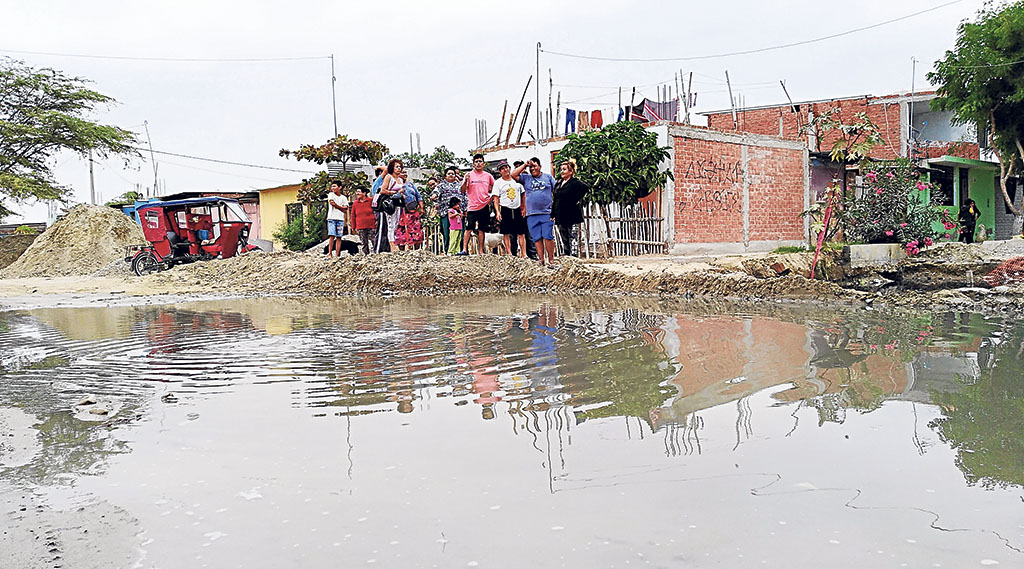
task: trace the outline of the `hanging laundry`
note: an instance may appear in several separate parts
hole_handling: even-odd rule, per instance
[[[618,115],[616,121],[616,122],[620,122],[623,120],[624,116],[624,109],[620,106],[618,110]]]
[[[603,116],[601,110],[592,111],[590,118],[590,123],[593,128],[597,129],[603,127]]]
[[[579,131],[590,130],[591,126],[589,118],[589,112],[583,111],[578,112],[578,125]]]
[[[576,111],[572,109],[567,108],[565,118],[565,135],[576,132]]]

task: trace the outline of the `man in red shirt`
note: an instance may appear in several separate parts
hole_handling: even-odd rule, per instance
[[[475,233],[477,244],[477,254],[485,253],[484,245],[485,233],[490,227],[490,211],[488,207],[491,200],[491,192],[495,182],[493,176],[484,170],[485,162],[483,154],[475,154],[473,162],[474,169],[463,179],[463,186],[468,198],[468,210],[464,229],[471,235]]]
[[[351,205],[351,223],[353,228],[358,234],[361,242],[364,255],[368,255],[370,250],[370,244],[374,242],[374,236],[376,225],[374,214],[372,210],[372,200],[367,194],[365,189],[360,188],[356,190],[355,199]]]

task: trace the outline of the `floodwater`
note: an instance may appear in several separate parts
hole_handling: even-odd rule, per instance
[[[0,487],[30,494],[37,509],[87,518],[54,530],[56,542],[92,527],[96,550],[76,566],[185,568],[410,567],[1024,567],[1024,324],[969,314],[900,314],[771,307],[759,309],[631,301],[527,298],[358,301],[250,299],[161,306],[51,309],[0,313],[0,408],[8,410],[7,437],[29,443],[0,445]],[[11,538],[5,543],[10,552],[28,544]]]

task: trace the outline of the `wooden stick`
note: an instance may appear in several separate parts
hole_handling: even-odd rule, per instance
[[[502,117],[499,123],[499,129],[496,141],[496,145],[500,145],[501,141],[501,135],[503,131],[504,122],[505,122],[508,101],[506,99],[504,103]]]
[[[522,119],[521,119],[516,142],[517,144],[521,143],[522,136],[525,130],[526,126],[526,120],[528,119],[531,107],[532,107],[532,101],[527,101],[526,104]]]

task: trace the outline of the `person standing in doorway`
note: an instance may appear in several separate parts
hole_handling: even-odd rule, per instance
[[[590,188],[576,177],[576,162],[573,158],[560,165],[560,178],[553,190],[552,219],[559,231],[562,244],[561,255],[573,256],[573,246],[577,226],[583,222],[583,215],[581,203]]]
[[[960,236],[959,241],[966,243],[974,243],[975,239],[975,234],[977,221],[981,214],[974,200],[969,198],[963,204],[959,210],[958,219],[960,226]]]
[[[536,245],[539,258],[542,265],[553,266],[555,253],[554,249],[553,222],[551,216],[552,194],[555,183],[554,178],[549,174],[542,172],[539,158],[533,157],[525,164],[512,171],[511,176],[518,179],[525,189],[526,217],[528,230]]]
[[[341,181],[333,180],[330,185],[330,191],[328,195],[328,203],[327,226],[329,238],[328,245],[328,255],[333,256],[340,257],[341,253],[341,239],[344,234],[345,222],[345,218],[349,208],[349,201],[341,192]]]
[[[502,234],[506,252],[512,255],[511,242],[518,241],[517,251],[520,257],[526,258],[526,244],[525,240],[526,226],[524,213],[525,205],[523,198],[524,190],[523,186],[510,175],[511,169],[507,162],[502,161],[498,167],[500,177],[495,183],[493,190],[493,196],[500,232]]]
[[[476,154],[473,159],[473,170],[468,173],[463,182],[463,186],[468,198],[468,210],[466,216],[466,223],[464,229],[468,238],[475,241],[477,245],[477,253],[482,254],[486,252],[484,245],[485,233],[490,229],[490,212],[491,194],[494,183],[494,179],[492,175],[484,170],[485,164],[484,154]]]

